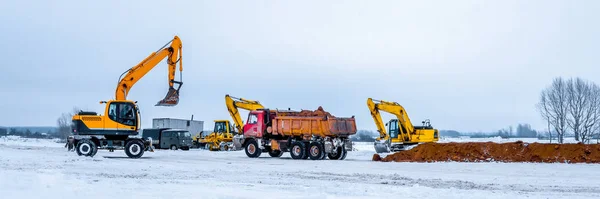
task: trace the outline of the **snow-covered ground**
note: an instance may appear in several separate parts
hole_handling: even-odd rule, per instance
[[[287,153],[280,158],[270,158],[266,153],[257,159],[247,158],[243,151],[229,152],[212,152],[201,150],[179,151],[160,150],[153,153],[147,152],[142,159],[128,159],[122,151],[113,152],[101,151],[93,158],[77,156],[74,152],[67,152],[63,144],[50,140],[0,139],[0,197],[5,198],[210,198],[398,198],[600,198],[600,164],[476,163],[387,163],[370,161],[373,154],[372,143],[355,143],[357,151],[349,152],[347,159],[342,161],[324,160],[320,161],[302,160],[292,160]]]

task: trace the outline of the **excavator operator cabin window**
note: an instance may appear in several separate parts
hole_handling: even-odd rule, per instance
[[[128,103],[120,103],[118,109],[119,107],[119,113],[118,117],[120,121],[118,122],[120,123],[131,126],[134,126],[135,124],[135,111],[133,105]]]
[[[218,122],[220,123],[216,123],[215,128],[215,132],[226,132],[226,126],[224,122]]]
[[[114,121],[118,120],[116,118],[117,105],[113,103],[112,102],[109,106],[109,118]]]
[[[389,127],[389,131],[390,137],[395,138],[399,137],[398,136],[398,122],[397,120],[394,120],[390,121]]]
[[[258,122],[257,115],[255,114],[251,114],[250,116],[249,114],[248,124],[256,124]]]

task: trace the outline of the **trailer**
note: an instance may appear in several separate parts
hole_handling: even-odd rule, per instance
[[[272,157],[280,157],[285,152],[290,152],[292,159],[306,159],[319,160],[327,158],[334,160],[344,160],[348,151],[352,150],[352,143],[348,136],[356,134],[357,130],[354,116],[348,118],[334,117],[328,114],[315,115],[313,114],[301,114],[304,112],[283,111],[264,109],[249,112],[247,123],[243,127],[243,134],[234,136],[234,145],[244,148],[247,156],[251,158],[255,158],[260,156],[262,152],[266,152]]]

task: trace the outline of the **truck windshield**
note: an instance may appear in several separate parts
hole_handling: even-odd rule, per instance
[[[256,124],[258,121],[258,119],[256,114],[250,114],[249,117],[248,122],[246,123],[251,124]]]
[[[215,122],[215,127],[214,132],[218,132],[221,133],[226,132],[226,129],[227,127],[225,122],[217,122],[216,124]]]
[[[188,132],[180,132],[179,135],[181,137],[191,137],[191,134]]]

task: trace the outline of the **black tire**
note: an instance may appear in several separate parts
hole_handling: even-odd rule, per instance
[[[79,156],[87,156],[92,157],[97,149],[95,143],[88,139],[83,139],[79,141],[77,145],[76,151]]]
[[[178,147],[175,145],[171,145],[170,148],[172,150],[178,150]]]
[[[306,151],[307,153],[307,147],[306,147],[304,142],[298,141],[297,141],[293,143],[290,149],[290,154],[293,160],[294,159],[305,159],[307,156]]]
[[[144,153],[145,149],[142,141],[138,140],[131,140],[127,142],[125,146],[125,151],[126,155],[130,158],[136,159],[142,157]]]
[[[329,153],[328,156],[329,159],[334,160],[343,160],[342,157],[346,158],[345,157],[345,155],[346,151],[344,146],[343,145],[339,147],[332,153]]]
[[[189,151],[190,149],[190,147],[182,147],[181,149],[185,151]]]
[[[321,160],[324,155],[324,151],[323,146],[321,143],[317,142],[312,142],[309,146],[308,155],[311,160]]]
[[[253,139],[250,139],[245,147],[245,152],[248,157],[253,158],[257,158],[261,155],[262,151],[259,147],[257,141]]]
[[[278,150],[272,150],[267,153],[272,157],[281,157],[283,153],[282,151]]]
[[[345,147],[345,145],[343,145],[342,147],[343,151],[342,149],[342,155],[339,160],[344,160],[346,157],[348,152],[347,151]]]

